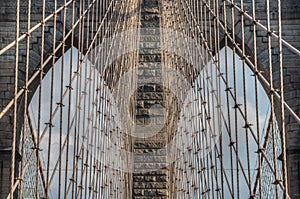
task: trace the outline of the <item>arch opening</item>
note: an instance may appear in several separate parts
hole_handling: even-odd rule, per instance
[[[183,146],[179,149],[185,155],[175,163],[176,173],[171,174],[174,185],[172,190],[176,197],[188,196],[192,198],[200,198],[204,195],[211,197],[216,197],[220,195],[226,198],[236,198],[239,194],[240,198],[248,198],[258,194],[258,183],[262,183],[262,197],[276,197],[276,191],[274,182],[282,177],[282,163],[278,158],[281,153],[281,138],[275,116],[271,117],[271,106],[269,98],[263,86],[255,80],[253,73],[247,65],[228,47],[223,49],[216,55],[220,61],[219,69],[214,63],[210,62],[203,68],[194,82],[194,86],[188,94],[180,114],[177,132],[183,139],[177,139],[176,146]],[[281,186],[277,186],[281,197],[284,193]],[[207,186],[215,190],[207,190]],[[183,180],[178,181],[179,177]]]
[[[113,196],[118,199],[120,193],[125,193],[126,186],[123,182],[125,175],[122,171],[117,171],[118,165],[124,163],[125,160],[117,160],[113,155],[113,151],[108,149],[110,145],[117,144],[124,147],[127,140],[122,134],[120,124],[117,119],[113,120],[119,116],[116,108],[113,103],[113,97],[106,83],[94,65],[88,60],[81,65],[80,54],[76,48],[72,48],[65,52],[65,53],[48,72],[34,94],[28,108],[28,116],[26,119],[25,133],[21,139],[20,151],[24,150],[23,164],[20,168],[20,174],[24,168],[24,183],[22,183],[23,197],[35,197],[37,189],[40,197],[63,198],[73,198],[78,196],[87,194],[86,190],[103,192],[98,194],[102,195]],[[119,192],[114,192],[117,188]]]

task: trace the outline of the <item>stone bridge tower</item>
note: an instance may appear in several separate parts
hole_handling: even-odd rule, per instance
[[[162,128],[161,132],[155,136],[148,139],[137,139],[133,141],[134,150],[139,153],[133,158],[135,171],[132,178],[133,185],[132,190],[132,196],[137,199],[156,198],[170,198],[169,188],[170,184],[170,167],[166,163],[167,154],[162,149],[160,154],[153,153],[145,158],[144,153],[164,147],[171,132],[167,132],[166,128]],[[161,12],[172,8],[172,1],[164,0],[142,0],[140,4],[141,8],[141,28],[148,27],[147,31],[140,33],[139,71],[140,77],[152,79],[160,77],[162,70],[161,66],[162,60],[160,47],[161,43],[161,32],[158,28],[162,26],[161,21],[168,22],[168,14]],[[287,147],[286,153],[289,191],[292,198],[300,198],[300,125],[287,113],[285,118]],[[140,82],[139,88],[136,94],[137,101],[135,119],[140,126],[147,125],[149,115],[154,114],[158,122],[169,115],[160,114],[162,107],[166,108],[166,97],[163,93],[164,89],[158,82],[154,84]],[[13,120],[13,112],[12,108],[0,121],[0,198],[5,198],[9,192],[10,184]],[[298,116],[300,115],[300,56],[283,46],[284,89],[285,93],[285,99]],[[282,33],[283,39],[297,48],[300,49],[300,8],[298,0],[283,0],[282,5]],[[0,57],[0,112],[14,98],[15,66],[15,50],[12,48]],[[0,5],[0,50],[15,40],[16,2],[1,0]],[[258,39],[256,52],[259,69],[265,71],[264,76],[269,80],[269,70],[267,40],[269,35],[259,29],[255,31]],[[33,41],[30,46],[30,75],[40,68],[41,48],[40,43],[42,38],[39,33],[35,32],[30,36]],[[253,32],[253,25],[259,21],[247,19],[244,33],[244,43],[246,47],[247,54],[251,55],[248,61],[250,65],[254,63]],[[232,31],[234,26],[235,44],[228,39],[227,34],[228,46],[241,45],[242,39],[241,12],[236,11],[234,23],[229,17],[227,19],[228,30]],[[72,24],[72,13],[67,11],[66,19],[61,15],[57,15],[56,39],[60,41],[65,31],[70,31]],[[64,44],[68,49],[72,45],[76,46],[76,39],[85,39],[90,42],[89,35],[93,35],[91,27],[94,21],[90,20],[83,27],[84,34],[80,34],[80,29],[76,28],[73,33],[76,37],[75,41],[65,40]],[[36,24],[42,20],[42,1],[32,0],[31,23]],[[272,39],[272,60],[274,78],[279,72],[279,49],[276,39]],[[53,23],[49,22],[45,28],[48,36],[45,40],[44,53],[51,52],[53,45]],[[27,32],[27,10],[27,1],[21,0],[20,23],[20,32]],[[256,0],[256,17],[262,22],[266,22],[266,0]],[[24,85],[25,75],[24,69],[26,52],[21,50],[19,54],[19,85]],[[277,30],[278,6],[272,4],[270,11],[272,29]],[[46,14],[52,14],[54,3],[46,3]],[[251,0],[244,0],[244,7],[251,14]],[[220,20],[224,23],[224,11],[221,4],[218,9]],[[213,5],[214,0],[209,4],[205,1],[201,10],[211,12],[208,5]],[[151,166],[160,168],[157,172],[148,172],[143,169]],[[226,35],[221,31],[220,45],[224,46]],[[274,80],[275,89],[280,89],[280,78]],[[232,5],[229,2],[226,6],[228,16]],[[88,50],[83,46],[77,46],[81,52]],[[16,154],[16,174],[18,169],[17,164],[20,155]],[[175,7],[181,15],[185,14],[180,7]],[[74,14],[77,19],[80,15],[80,8],[78,7],[78,12]],[[37,79],[32,89],[36,89],[39,81]],[[51,66],[50,64],[44,68],[45,74]],[[176,22],[170,20],[169,29]],[[59,0],[57,6],[63,5],[63,1]],[[60,57],[62,52],[58,52],[55,56]],[[103,17],[103,13],[98,13],[99,18]],[[17,132],[22,128],[19,124]],[[24,46],[25,42],[19,44]],[[166,114],[177,114],[175,112]],[[175,14],[170,11],[170,15]]]

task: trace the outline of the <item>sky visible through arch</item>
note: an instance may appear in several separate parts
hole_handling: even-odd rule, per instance
[[[258,106],[259,110],[259,121],[261,136],[261,144],[264,138],[264,133],[266,130],[270,113],[270,105],[269,100],[264,90],[260,84],[258,84],[258,92],[259,102]],[[253,124],[252,128],[256,130],[255,99],[255,95],[254,78],[250,69],[246,65],[246,81],[248,113],[249,122]],[[49,119],[50,93],[51,77],[53,70],[51,69],[47,74],[43,80],[42,87],[43,87],[42,98],[41,129],[44,129],[45,125]],[[53,123],[54,127],[53,129],[51,149],[51,162],[56,162],[58,157],[60,133],[59,128],[59,111],[54,118]],[[60,58],[56,63],[54,69],[54,80],[55,84],[53,106],[55,109],[56,103],[60,101],[60,90],[62,59]],[[73,69],[70,71],[70,50],[65,53],[64,57],[65,61],[64,65],[63,86],[65,87],[68,85],[70,72],[73,75],[77,68],[78,59],[77,56],[73,56]],[[243,86],[242,63],[239,57],[236,55],[236,79],[238,88],[237,91],[237,99],[240,104],[243,104]],[[256,153],[257,147],[254,140],[249,137],[250,149],[251,169],[252,179],[255,179],[255,170],[258,166]],[[33,119],[36,130],[38,125],[38,111],[37,107],[39,95],[38,88],[31,102],[29,110]],[[89,62],[83,64],[81,78],[91,75],[95,78],[100,78],[96,69],[92,68]],[[232,59],[233,55],[233,51],[228,47],[228,68],[230,72],[228,74],[229,78],[229,87],[234,88],[233,81],[233,63]],[[245,139],[245,135],[243,127],[245,123],[241,117],[238,117],[238,130],[240,133],[239,145],[244,146]],[[54,175],[53,184],[50,189],[50,198],[58,198],[58,187],[56,182],[58,181],[58,174]],[[43,150],[40,155],[44,164],[47,160],[47,146],[48,134],[46,134],[41,144]],[[63,111],[63,121],[62,130],[64,139],[68,130],[67,121],[68,115],[67,111]],[[203,72],[203,75],[214,77],[217,73],[213,65],[208,64],[207,68],[207,72]],[[248,198],[247,186],[240,174],[241,184],[241,190],[246,190],[241,192],[241,198]],[[70,114],[72,119],[74,115],[76,107],[76,99],[74,93],[71,102],[72,105]],[[242,164],[246,165],[246,153],[245,147],[241,147],[240,152],[240,156],[245,158],[241,158]],[[227,134],[225,134],[226,130],[221,128],[223,141],[226,146],[229,144],[229,138]],[[229,158],[225,158],[224,167],[229,176],[230,169],[235,169],[230,166]],[[73,146],[74,137],[70,136],[69,157],[73,156]],[[71,177],[72,160],[70,160],[68,166],[69,170],[67,171],[68,179]],[[220,59],[225,61],[225,49],[222,49],[220,53]],[[229,157],[230,152],[228,147],[224,149],[224,157]],[[221,98],[225,101],[221,103],[225,106],[226,93],[224,91]],[[96,90],[95,84],[91,83],[90,86],[90,90]],[[72,86],[75,90],[78,78],[72,83]],[[67,106],[69,100],[67,95],[63,102]],[[225,74],[225,66],[221,64],[221,72]],[[77,49],[73,48],[73,54],[77,55]],[[108,98],[110,95],[109,90],[105,87]],[[92,93],[87,92],[87,98],[91,97]],[[233,118],[234,113],[234,109],[232,109],[230,113]],[[73,125],[70,131],[74,131],[76,125]],[[82,84],[81,90],[85,91],[84,84]],[[234,106],[233,101],[230,101],[230,106]],[[230,194],[225,191],[225,198]],[[225,85],[221,84],[222,89],[225,90]],[[50,168],[54,168],[55,165],[50,164]],[[226,110],[223,106],[223,111],[226,112]],[[83,79],[80,81],[89,81]],[[63,175],[67,172],[64,170]],[[195,96],[188,96],[192,98]],[[61,158],[65,158],[65,155]]]
[[[202,168],[192,154],[197,154],[203,158],[207,162],[204,166],[206,171],[212,176],[216,176],[210,167],[216,168],[217,164],[207,165],[210,160],[215,158],[218,159],[217,154],[213,153],[215,144],[218,146],[218,153],[220,153],[219,138],[222,137],[223,161],[223,166],[229,185],[229,187],[224,179],[224,198],[231,198],[232,176],[233,176],[233,186],[234,198],[237,198],[237,192],[239,191],[240,198],[250,198],[249,189],[247,184],[248,178],[248,159],[249,159],[251,186],[252,192],[257,175],[258,161],[258,146],[254,138],[257,134],[256,110],[258,110],[258,120],[260,140],[260,147],[264,142],[269,122],[271,108],[268,97],[263,87],[258,80],[257,91],[257,103],[255,96],[255,77],[249,67],[245,64],[245,77],[243,77],[243,66],[241,58],[237,54],[233,55],[233,50],[227,47],[227,52],[224,47],[220,52],[220,71],[218,71],[215,65],[210,62],[199,73],[199,77],[194,81],[195,88],[191,89],[186,98],[186,100],[180,114],[180,119],[177,132],[182,131],[182,140],[186,134],[191,135],[183,141],[179,141],[177,145],[183,144],[192,148],[191,152],[185,152],[185,159],[175,165],[176,168],[186,169],[185,163],[189,163],[189,168],[192,164],[192,169],[186,170],[187,174],[182,176],[195,176],[182,180],[191,182],[195,179],[199,179],[197,171],[202,171]],[[244,87],[243,78],[245,78],[246,99],[247,111],[247,120],[253,131],[254,137],[248,128],[249,157],[247,154],[245,120],[239,110],[235,118],[235,102],[229,93],[227,106],[226,79],[226,56],[227,54],[228,86],[233,94],[236,87],[236,102],[244,115]],[[274,174],[263,160],[262,169],[262,184],[263,198],[275,198]],[[281,162],[273,157],[272,144],[271,138],[269,138],[266,154],[273,167],[273,160],[277,161],[277,169],[280,177],[281,175]],[[230,135],[236,148],[236,131],[238,135],[238,139],[239,175],[237,178],[237,160],[235,150],[230,151],[231,142]],[[202,198],[198,195],[194,195],[193,189],[188,190],[184,185],[181,185],[179,180],[178,190],[184,190],[189,193],[191,198]],[[280,153],[280,142],[279,133],[276,129],[277,154],[278,157]],[[221,186],[221,171],[219,164],[217,173],[219,186]],[[216,97],[219,93],[221,107],[219,110]],[[222,122],[218,123],[218,114],[222,116]],[[205,194],[211,194],[210,197],[213,198],[213,190]],[[219,73],[223,75],[225,82],[219,77]],[[200,140],[201,145],[200,148],[195,140]],[[236,75],[236,86],[234,83],[234,71]],[[239,179],[239,190],[237,187],[237,179]],[[201,132],[201,136],[193,132]],[[233,57],[235,57],[235,64],[233,64]],[[231,153],[233,163],[231,165]],[[200,185],[195,185],[198,189]],[[282,195],[282,190],[278,192]],[[204,185],[202,189],[206,190]],[[246,176],[243,175],[243,170]],[[235,121],[237,125],[235,128]],[[206,118],[211,117],[211,119]]]

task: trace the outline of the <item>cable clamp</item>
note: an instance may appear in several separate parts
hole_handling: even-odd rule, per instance
[[[228,146],[230,147],[234,146],[235,142],[233,141],[231,141]]]
[[[43,151],[41,148],[37,147],[32,147],[33,150],[42,151]]]
[[[282,183],[282,180],[276,179],[272,184],[276,185],[280,184],[281,181]]]
[[[261,153],[265,151],[265,148],[260,148],[254,153]]]
[[[239,106],[243,105],[241,104],[235,104],[232,108],[236,109],[240,107]]]
[[[59,102],[55,104],[57,104],[57,105],[61,107],[61,108],[65,106],[63,103]]]
[[[233,87],[228,87],[224,90],[227,92],[231,90],[232,88]]]
[[[50,122],[46,122],[45,124],[50,127],[54,127],[54,125]]]

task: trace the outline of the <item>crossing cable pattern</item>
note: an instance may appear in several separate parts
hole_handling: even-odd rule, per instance
[[[287,181],[286,159],[283,159],[283,168],[277,158],[281,152],[284,158],[286,150],[284,115],[285,108],[295,119],[299,124],[299,118],[287,105],[284,100],[282,65],[283,61],[282,44],[297,55],[299,51],[282,39],[280,1],[278,1],[278,16],[277,20],[278,35],[272,31],[270,13],[270,2],[266,0],[267,13],[263,22],[256,20],[256,9],[260,7],[255,5],[255,1],[187,1],[168,2],[165,9],[167,20],[164,28],[176,28],[188,37],[185,46],[175,40],[164,44],[184,49],[187,57],[194,57],[196,63],[203,63],[199,66],[187,66],[200,68],[199,75],[193,86],[193,94],[188,94],[187,108],[183,107],[181,118],[177,133],[182,133],[182,137],[187,135],[191,140],[180,140],[173,149],[174,157],[183,152],[184,159],[175,163],[174,170],[171,174],[173,182],[171,189],[172,197],[181,198],[249,198],[282,197],[289,198]],[[279,65],[276,71],[280,71],[280,93],[276,91],[274,85],[272,48],[279,46]],[[258,61],[258,54],[259,48],[266,48],[269,55],[268,59],[269,67],[269,77],[265,76],[259,68]],[[262,100],[259,81],[269,94],[270,100],[271,113],[261,113],[262,107],[267,104],[268,99]],[[253,54],[247,54],[245,36],[246,30],[250,25],[253,30],[251,37]],[[258,48],[258,42],[257,29],[264,30],[268,40],[267,45]],[[181,63],[181,57],[166,55],[167,62],[177,66]],[[277,114],[277,119],[282,122],[277,126],[275,112],[276,103],[281,104],[281,113]],[[196,49],[191,48],[189,38],[198,38]],[[270,117],[269,125],[262,126],[263,117]],[[176,151],[177,146],[181,146],[195,141],[182,150]],[[249,80],[250,73],[254,75],[254,80]],[[223,41],[224,51],[220,48]],[[249,10],[244,10],[244,3]],[[247,195],[243,192],[248,187]],[[269,174],[264,173],[268,167]],[[239,42],[235,37],[240,35]],[[281,128],[281,136],[277,129]],[[257,164],[252,165],[255,159]],[[278,39],[276,44],[273,39]],[[274,188],[269,188],[272,183]],[[256,146],[255,154],[253,147]],[[224,38],[222,42],[220,38]]]
[[[12,114],[12,138],[10,164],[10,186],[6,198],[23,197],[38,198],[132,198],[132,174],[116,168],[132,168],[132,158],[128,154],[124,157],[114,150],[115,145],[132,152],[131,137],[122,132],[112,93],[123,98],[131,98],[121,90],[135,88],[136,80],[132,79],[124,85],[115,84],[124,73],[137,66],[139,60],[138,49],[138,33],[131,37],[121,34],[119,40],[108,40],[125,31],[139,28],[141,1],[130,0],[104,1],[90,0],[55,0],[51,1],[17,0],[15,4],[16,9],[15,38],[0,49],[0,57],[10,57],[14,71],[13,83],[14,93],[10,98],[1,100],[0,120],[4,122]],[[289,198],[287,173],[285,113],[292,116],[298,125],[300,118],[284,100],[283,73],[284,48],[300,57],[300,51],[282,37],[281,10],[281,1],[277,0],[277,19],[270,16],[270,0],[265,1],[267,12],[260,22],[256,16],[260,7],[254,0],[176,0],[174,1],[161,1],[161,49],[179,49],[178,53],[162,51],[162,61],[164,66],[180,71],[179,76],[172,78],[173,73],[162,72],[166,80],[164,88],[173,88],[173,92],[180,94],[181,101],[172,97],[165,96],[165,101],[173,112],[167,124],[167,131],[169,139],[168,159],[177,160],[169,164],[169,198],[283,198]],[[267,67],[260,66],[259,57],[261,48],[265,48],[268,56]],[[180,76],[184,76],[191,86],[189,91],[182,87]],[[169,28],[185,35],[183,39],[169,35]],[[273,64],[272,48],[278,48],[278,64]],[[259,44],[261,38],[259,31],[264,32],[267,43]],[[130,113],[122,117],[133,117]],[[41,8],[33,10],[33,5]],[[277,160],[280,154],[282,161]],[[20,163],[16,161],[20,155]],[[171,86],[178,85],[177,89]]]
[[[29,1],[16,1],[16,39],[2,48],[0,54],[4,56],[15,47],[15,94],[13,99],[1,109],[1,119],[5,118],[13,110],[14,116],[11,164],[11,177],[10,193],[4,197],[11,198],[15,197],[46,198],[86,198],[90,197],[113,198],[130,198],[130,183],[124,183],[125,179],[130,177],[125,172],[111,168],[119,168],[118,164],[125,163],[117,159],[123,158],[130,163],[130,157],[116,157],[104,153],[112,144],[110,139],[114,139],[116,143],[125,148],[130,146],[128,139],[122,135],[113,119],[116,113],[115,109],[112,105],[110,90],[107,81],[116,77],[111,68],[124,65],[134,65],[137,59],[136,51],[130,52],[123,56],[113,63],[109,62],[107,57],[111,57],[114,49],[122,50],[117,42],[104,42],[109,38],[118,33],[137,26],[138,16],[137,1],[98,1],[94,0],[82,1]],[[33,70],[33,60],[36,55],[34,51],[40,49],[38,69]],[[13,160],[19,152],[22,158],[19,164]],[[20,61],[20,52],[25,54],[26,58]],[[17,76],[25,70],[25,78]],[[27,21],[20,20],[20,16],[25,17],[26,14]],[[20,33],[23,27],[27,27],[25,33]],[[106,162],[111,162],[116,165],[105,165]],[[40,23],[35,19],[40,15]],[[33,6],[41,6],[41,10]],[[136,42],[131,38],[132,45]],[[21,145],[19,151],[17,145]]]

